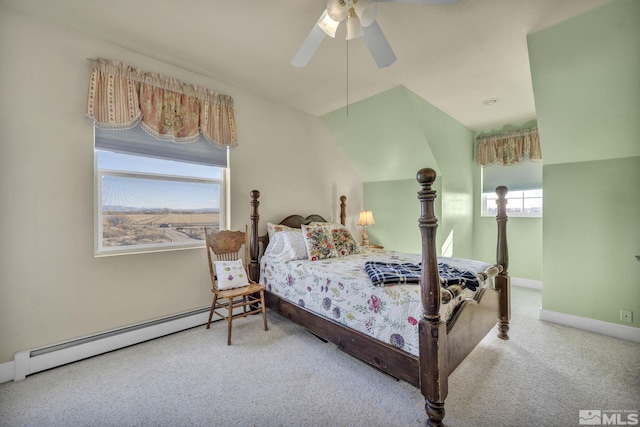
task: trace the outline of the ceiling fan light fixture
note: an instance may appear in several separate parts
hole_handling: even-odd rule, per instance
[[[359,37],[362,37],[364,34],[363,28],[358,17],[352,9],[351,10],[347,19],[347,33],[346,40],[352,40]]]
[[[325,10],[318,21],[317,26],[325,33],[330,37],[335,38],[335,35],[340,22],[334,20],[329,16],[327,11]]]
[[[360,21],[360,25],[363,27],[367,27],[375,21],[377,13],[377,4],[370,0],[355,0],[354,3],[354,9]]]
[[[347,15],[348,10],[347,5],[347,0],[328,0],[326,10],[329,16],[335,21],[339,22],[345,19]]]

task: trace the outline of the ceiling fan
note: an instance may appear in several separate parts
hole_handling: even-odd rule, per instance
[[[367,47],[379,68],[388,67],[396,61],[396,57],[376,20],[377,8],[377,2],[407,3],[446,4],[454,4],[459,0],[328,0],[326,9],[312,29],[291,62],[296,67],[305,67],[327,35],[334,38],[338,27],[341,22],[346,20],[347,30],[346,40],[351,40],[362,36]]]

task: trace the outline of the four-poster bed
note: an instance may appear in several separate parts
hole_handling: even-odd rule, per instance
[[[437,174],[431,169],[421,169],[416,176],[421,188],[418,194],[422,213],[418,221],[422,239],[422,255],[415,255],[420,262],[419,285],[396,285],[385,288],[374,287],[369,281],[368,298],[361,304],[343,301],[344,294],[355,293],[351,279],[363,273],[346,266],[344,280],[336,280],[335,275],[322,279],[317,274],[316,267],[329,262],[311,261],[298,257],[296,262],[286,264],[291,270],[285,278],[287,282],[279,288],[277,278],[272,271],[278,263],[261,259],[263,250],[268,247],[269,235],[260,236],[258,232],[260,194],[257,190],[251,191],[250,276],[264,284],[269,283],[265,297],[268,308],[303,326],[313,334],[395,378],[403,380],[419,388],[424,396],[429,425],[441,425],[445,413],[444,404],[448,389],[448,376],[497,323],[499,338],[508,339],[510,312],[510,279],[507,272],[508,262],[506,234],[506,187],[498,187],[498,226],[497,265],[484,265],[485,271],[477,270],[480,285],[478,289],[460,284],[445,288],[441,281],[443,271],[436,253],[435,239],[437,220],[434,214],[434,200],[437,193],[431,188]],[[396,307],[398,295],[406,296],[413,293],[417,294],[418,314],[404,315],[417,332],[415,337],[389,332],[391,339],[376,338],[376,332],[370,324],[376,320],[366,308],[376,312],[382,306]],[[296,229],[310,230],[310,224],[327,223],[320,215],[307,216],[290,215],[279,223],[283,230]],[[357,249],[338,261],[343,263],[352,258],[361,263],[367,257],[383,256],[375,250],[364,250],[359,253]],[[361,330],[352,313],[366,310],[368,318]],[[298,279],[316,280],[300,291],[293,290],[292,283]],[[340,220],[344,227],[346,216],[346,197],[342,196]],[[404,260],[400,254],[391,254],[395,260]],[[479,262],[462,260],[464,266]],[[385,302],[383,298],[391,296],[395,299]],[[304,296],[296,301],[295,292]],[[295,232],[290,232],[290,237],[299,238]],[[304,273],[293,268],[308,268]],[[315,311],[313,306],[316,302],[319,308]],[[456,259],[450,259],[457,268]],[[317,294],[324,291],[324,298]],[[413,339],[415,349],[410,345]],[[287,237],[284,232],[279,237]]]

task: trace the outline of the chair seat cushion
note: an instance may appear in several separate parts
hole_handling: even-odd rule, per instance
[[[238,260],[234,261],[214,261],[215,269],[217,278],[216,282],[219,290],[226,290],[246,286],[249,284],[248,276],[243,265],[242,260]]]

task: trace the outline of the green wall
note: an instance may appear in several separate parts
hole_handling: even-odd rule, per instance
[[[544,253],[544,276],[543,309],[619,323],[619,309],[633,310],[634,326],[640,326],[640,263],[634,258],[640,251],[640,156],[620,159],[553,165],[544,167],[545,194]]]
[[[529,36],[528,42],[538,124],[544,159],[543,175],[544,203],[543,236],[543,309],[620,324],[619,309],[634,311],[632,326],[640,327],[640,264],[633,256],[640,254],[640,142],[640,0],[615,0],[591,11]]]
[[[463,125],[411,92],[407,91],[408,99],[413,108],[416,118],[440,168],[438,194],[442,207],[442,211],[438,216],[439,224],[437,235],[437,248],[440,254],[440,247],[450,233],[453,233],[453,256],[464,258],[473,258],[473,190],[474,186],[472,166],[474,162],[473,143],[473,132]],[[495,249],[495,239],[487,243]]]
[[[409,252],[420,252],[420,235],[417,223],[420,213],[417,193],[420,188],[415,177],[420,168],[429,167],[439,172],[436,184],[440,206],[437,238],[438,250],[446,237],[454,230],[454,256],[472,258],[473,200],[473,135],[472,131],[422,99],[402,85],[388,91],[349,106],[349,115],[344,108],[325,115],[321,118],[364,181],[365,207],[373,211],[377,225],[368,229],[370,241],[384,245],[388,249]]]
[[[416,194],[421,188],[415,179],[395,181],[364,183],[364,201],[365,208],[374,212],[376,222],[375,226],[368,227],[368,234],[371,243],[381,244],[387,249],[413,253],[421,253],[421,236],[418,225],[418,220],[420,216],[420,206]],[[436,198],[435,214],[439,219],[442,214],[442,198]],[[443,234],[439,229],[437,233],[437,246],[439,250],[443,240]],[[441,195],[441,185],[437,179],[434,188]]]
[[[509,262],[508,273],[513,277],[539,281],[543,281],[543,222],[546,218],[547,200],[545,192],[544,197],[544,209],[543,218],[527,217],[509,217],[507,224],[507,237],[509,253]],[[495,242],[497,235],[497,225],[495,217],[481,217],[481,176],[480,167],[476,165],[475,176],[476,186],[474,190],[475,205],[474,212],[473,243],[473,258],[490,263],[496,262],[496,245],[489,245],[485,242]]]
[[[437,163],[429,145],[425,140],[425,136],[408,99],[408,90],[401,85],[395,88],[353,104],[349,105],[348,114],[346,107],[324,115],[321,119],[329,129],[338,145],[350,160],[363,182],[386,181],[412,179],[420,168],[430,167],[438,171]]]

